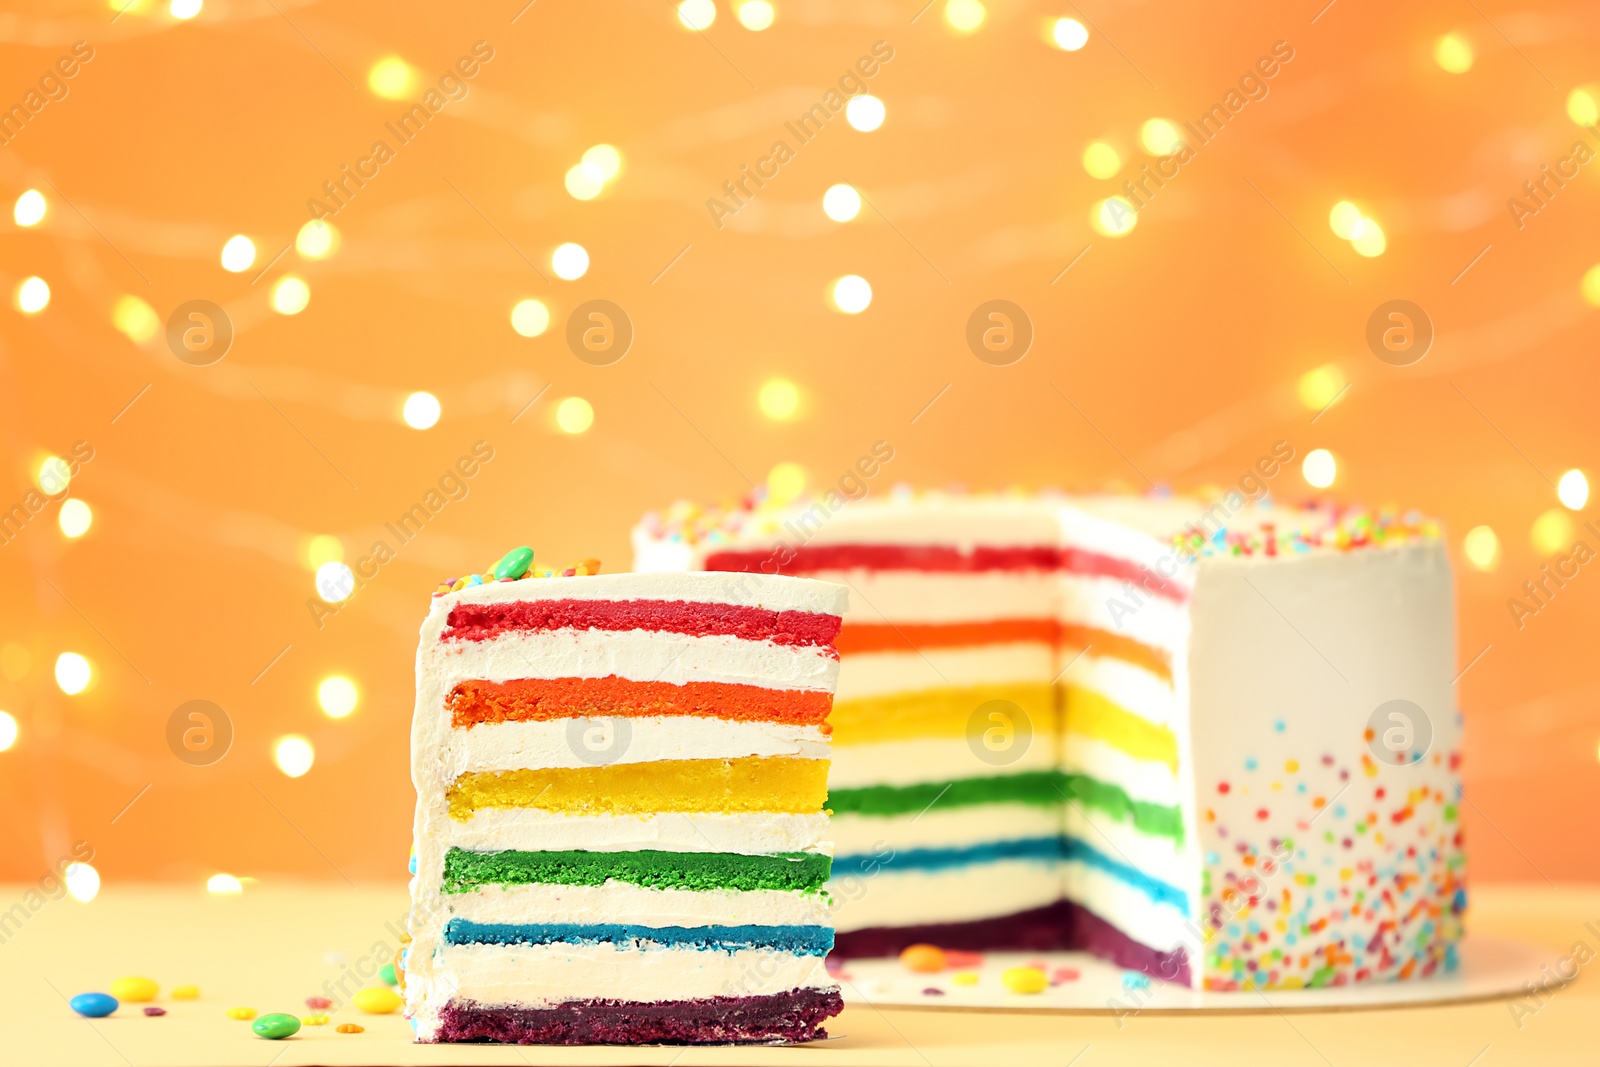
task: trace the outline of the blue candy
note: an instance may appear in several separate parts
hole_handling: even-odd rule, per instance
[[[72,1010],[87,1018],[101,1018],[109,1015],[119,1008],[119,1002],[112,996],[102,993],[83,993],[70,998],[69,1005]]]

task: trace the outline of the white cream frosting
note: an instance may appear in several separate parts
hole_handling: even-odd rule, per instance
[[[728,925],[828,925],[827,899],[823,894],[773,890],[688,890],[651,888],[613,880],[597,886],[538,884],[508,886],[487,885],[467,893],[435,895],[448,917],[489,924],[546,923],[597,924],[623,922],[650,927]]]
[[[833,747],[829,783],[830,789],[845,789],[876,785],[898,786],[1046,770],[1057,766],[1052,723],[1036,723],[1027,749],[1021,753],[1009,752],[1014,761],[1003,765],[990,764],[975,754],[966,737],[930,737],[855,745],[840,744]]]
[[[1060,863],[1054,861],[1002,860],[939,870],[895,870],[891,861],[872,875],[840,875],[830,885],[836,928],[842,932],[876,927],[958,922],[1007,915],[1044,906],[1062,898]]]
[[[518,851],[631,851],[644,849],[681,852],[724,852],[752,855],[810,851],[828,852],[829,816],[782,813],[659,813],[639,815],[575,814],[516,808],[484,808],[464,821],[450,819],[440,827],[444,846],[480,852]]]
[[[442,773],[447,779],[463,773],[549,767],[573,768],[670,760],[755,757],[829,758],[829,740],[819,726],[736,721],[696,716],[644,716],[489,722],[451,730],[442,753]]]
[[[451,999],[470,1000],[484,1005],[536,1008],[589,999],[657,1001],[768,995],[800,988],[835,988],[820,956],[795,955],[764,950],[711,951],[674,947],[633,948],[602,943],[528,946],[446,945],[439,950],[439,966],[432,974],[407,973],[407,994],[419,1019],[436,1026],[437,1014]],[[419,1020],[419,1037],[432,1037]]]
[[[943,688],[1016,683],[1048,684],[1055,675],[1053,650],[1044,642],[1017,642],[973,647],[930,648],[917,652],[874,652],[849,656],[849,673],[841,675],[835,702]]]
[[[997,841],[1048,837],[1061,833],[1062,811],[1060,807],[1016,803],[971,805],[941,809],[937,802],[923,812],[888,816],[845,814],[832,816],[829,826],[836,856],[885,856],[890,851],[967,846]]]

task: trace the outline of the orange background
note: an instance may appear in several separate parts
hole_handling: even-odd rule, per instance
[[[1595,468],[1598,322],[1579,292],[1600,220],[1591,166],[1518,230],[1504,202],[1584,138],[1565,112],[1568,91],[1599,76],[1600,14],[1579,5],[1332,5],[991,3],[977,33],[955,33],[937,4],[779,0],[771,29],[748,32],[723,0],[710,30],[690,33],[661,2],[426,5],[213,1],[185,24],[149,0],[118,17],[102,4],[33,2],[5,21],[0,102],[8,106],[81,38],[96,54],[0,154],[0,195],[44,191],[50,214],[30,230],[0,219],[0,287],[41,275],[54,297],[39,315],[0,308],[0,497],[22,500],[41,456],[87,440],[96,452],[69,490],[95,510],[88,535],[68,541],[49,507],[0,550],[0,641],[13,645],[0,697],[22,732],[0,761],[0,879],[33,880],[84,839],[107,882],[236,876],[368,880],[404,878],[413,798],[406,769],[415,635],[434,585],[526,542],[551,564],[589,555],[626,567],[629,526],[649,507],[742,494],[782,460],[830,482],[880,439],[896,450],[874,492],[894,481],[979,488],[1228,484],[1280,440],[1339,457],[1336,497],[1439,515],[1457,552],[1462,666],[1490,646],[1462,680],[1472,878],[1557,881],[1600,876],[1600,855],[1581,843],[1600,798],[1593,647],[1600,583],[1585,570],[1519,631],[1505,604],[1542,565],[1529,534],[1567,467]],[[430,82],[483,39],[495,58],[335,219],[342,247],[320,262],[289,253],[251,282],[308,217],[307,202],[405,108],[368,90],[372,64],[398,54]],[[1197,118],[1280,40],[1295,57],[1115,240],[1090,230],[1089,209],[1139,167],[1142,121]],[[880,39],[895,53],[870,82],[889,117],[874,133],[833,121],[721,230],[705,204]],[[335,534],[352,562],[480,439],[495,459],[334,617],[313,622],[309,538]],[[114,330],[110,310],[127,293],[166,315],[195,297],[225,305],[239,333],[226,359],[197,368]],[[1439,336],[1420,364],[1391,368],[1365,349],[1365,321],[1378,304],[1400,296],[1425,307]],[[980,363],[963,340],[971,310],[995,297],[1017,302],[1037,329],[1028,357],[1008,368]],[[622,305],[638,335],[616,366],[580,363],[562,336],[572,308],[597,297]],[[167,716],[191,698],[217,702],[237,730],[226,759],[192,768],[167,751]],[[562,175],[599,142],[619,146],[625,168],[598,200],[567,196]],[[1364,259],[1328,228],[1338,200],[1356,201],[1388,236],[1384,255]],[[1331,362],[1352,388],[1319,417],[1296,396],[1302,374]],[[314,689],[331,672],[357,680],[361,707],[339,722],[318,711]],[[765,419],[755,397],[774,375],[799,383],[804,405],[791,421]],[[286,732],[312,738],[317,763],[297,780],[276,771],[270,748]],[[1482,523],[1501,534],[1499,565],[1481,573],[1460,560],[1461,535]],[[871,308],[843,316],[825,298],[832,278],[853,272],[872,282]],[[51,664],[66,649],[91,658],[94,684],[71,698],[54,686]],[[829,222],[819,199],[836,182],[853,182],[870,202],[853,223]],[[289,271],[309,283],[310,305],[295,317],[269,311],[268,289]],[[510,307],[528,296],[550,305],[551,330],[531,340],[511,331]],[[555,280],[548,256],[563,241],[583,243],[593,264],[578,282]],[[1432,59],[1435,39],[1450,31],[1475,47],[1472,70],[1448,74]],[[412,390],[437,394],[444,417],[422,433],[398,417]],[[1045,23],[1068,14],[1092,25],[1081,52],[1049,47]],[[564,435],[551,414],[568,395],[593,403],[593,429]],[[1120,149],[1122,174],[1096,181],[1080,161],[1094,139]],[[227,274],[218,253],[235,232],[256,241],[256,266]],[[1281,498],[1309,493],[1296,464],[1272,483]]]

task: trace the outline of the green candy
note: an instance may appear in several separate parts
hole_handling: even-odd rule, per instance
[[[529,546],[521,546],[510,551],[495,565],[494,574],[497,579],[521,579],[531,567],[534,557],[534,551]]]
[[[287,1038],[298,1032],[301,1027],[301,1022],[297,1017],[283,1013],[273,1013],[259,1017],[252,1022],[252,1030],[260,1037],[270,1040],[279,1040]]]
[[[398,982],[393,963],[389,963],[384,965],[378,972],[378,976],[381,981],[390,986],[396,986]]]

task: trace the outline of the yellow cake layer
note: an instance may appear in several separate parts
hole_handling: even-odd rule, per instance
[[[1064,702],[1064,733],[1078,735],[1100,741],[1137,759],[1165,763],[1176,772],[1178,761],[1178,744],[1176,736],[1168,727],[1156,724],[1124,708],[1097,692],[1073,686],[1063,688]]]
[[[835,703],[830,717],[835,745],[851,745],[935,737],[962,737],[973,727],[975,711],[994,700],[1016,705],[1029,717],[1035,735],[1054,735],[1057,719],[1051,685],[1047,682],[1039,682],[927,689]],[[986,716],[979,716],[977,730],[987,729],[991,724]]]
[[[744,757],[731,759],[669,760],[577,768],[528,769],[502,772],[473,772],[460,775],[447,792],[451,817],[464,822],[475,811],[486,808],[531,808],[545,811],[585,814],[648,814],[660,812],[770,812],[808,814],[821,812],[827,795],[828,760],[787,757]]]

